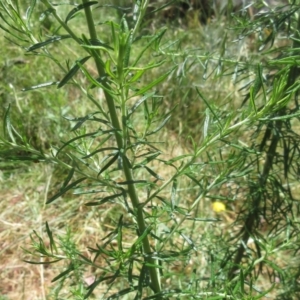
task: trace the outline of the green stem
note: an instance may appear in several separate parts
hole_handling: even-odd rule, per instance
[[[133,35],[134,37],[136,33],[140,26],[144,16],[147,8],[148,6],[149,0],[145,0],[140,2],[141,7],[140,7],[138,15],[133,31]],[[138,5],[138,1],[137,0],[135,5]]]
[[[108,107],[110,115],[112,125],[117,129],[115,136],[118,147],[121,151],[124,156],[126,155],[125,152],[123,139],[120,133],[122,129],[117,115],[114,99],[106,90],[110,90],[111,88],[107,82],[102,83],[105,87],[104,92]],[[146,225],[144,217],[143,210],[142,206],[140,205],[134,183],[128,183],[128,193],[132,203],[134,210],[136,211],[139,234],[142,234],[146,229]],[[85,7],[85,12],[86,18],[91,40],[97,40],[97,34],[94,23],[90,7]],[[161,290],[160,284],[159,275],[155,267],[150,267],[149,270],[151,279],[152,287],[155,293],[159,293]],[[100,57],[100,51],[94,49],[92,53],[96,65],[99,76],[102,76],[105,72],[102,61]],[[123,169],[127,182],[132,182],[134,181],[132,172],[129,164],[128,159],[123,159]],[[143,240],[143,249],[146,255],[152,253],[148,237],[146,236]],[[151,265],[155,265],[158,263],[152,258],[147,256],[146,261]],[[82,4],[86,4],[89,0],[82,0]]]

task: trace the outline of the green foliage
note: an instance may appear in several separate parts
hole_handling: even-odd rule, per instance
[[[30,249],[25,250],[31,257],[27,262],[33,264],[64,264],[59,273],[52,281],[57,284],[52,293],[54,298],[84,299],[101,294],[102,299],[118,299],[125,296],[133,299],[261,299],[275,290],[277,299],[287,299],[297,294],[299,273],[292,261],[278,259],[299,251],[298,194],[292,187],[299,185],[299,129],[295,121],[299,120],[298,79],[299,17],[295,3],[264,12],[253,20],[248,20],[242,15],[231,20],[233,34],[225,33],[211,51],[186,46],[185,42],[193,32],[182,33],[176,41],[170,39],[166,27],[145,35],[140,27],[148,5],[146,0],[135,2],[133,23],[128,23],[124,16],[120,21],[101,19],[96,11],[111,11],[97,2],[84,0],[74,7],[55,6],[47,0],[32,1],[28,7],[7,0],[0,3],[1,17],[4,22],[0,26],[10,42],[23,48],[29,56],[42,58],[45,62],[40,66],[36,63],[35,70],[49,66],[48,82],[25,82],[24,92],[41,96],[46,99],[55,85],[59,91],[66,89],[66,96],[79,95],[82,102],[69,107],[67,114],[46,104],[41,105],[50,114],[62,114],[70,124],[51,122],[53,137],[41,142],[26,133],[26,127],[19,118],[33,113],[18,108],[17,101],[7,100],[4,105],[0,151],[1,163],[43,162],[61,168],[64,178],[58,178],[58,189],[48,194],[47,204],[61,206],[64,199],[88,194],[90,200],[85,203],[89,210],[107,207],[113,210],[107,215],[110,228],[95,245],[87,245],[88,254],[81,251],[69,229],[65,235],[58,234],[46,221],[44,234],[33,231]],[[182,134],[190,135],[187,153],[175,156],[163,153],[162,131],[166,127],[175,128],[179,118],[183,126]],[[218,218],[212,217],[204,207],[215,201],[221,201],[236,212],[230,225],[223,229]],[[238,37],[239,41],[250,36],[257,44],[260,55],[237,56],[231,45],[230,37]],[[237,100],[224,89],[223,84],[236,84],[245,94]],[[37,16],[42,12],[42,24],[46,17],[51,24],[38,29]],[[93,273],[93,282],[85,283],[85,272]],[[220,89],[216,94],[212,94],[212,86]],[[70,133],[61,134],[60,126]],[[64,52],[67,59],[61,58],[60,49]],[[202,86],[204,82],[210,84],[208,90]],[[263,278],[269,285],[260,285]]]

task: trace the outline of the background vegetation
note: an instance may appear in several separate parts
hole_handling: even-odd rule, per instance
[[[223,10],[214,8],[205,16],[199,7],[182,11],[175,3],[164,7],[160,1],[140,10],[145,15],[132,43],[130,58],[122,70],[118,69],[123,60],[117,60],[114,70],[111,57],[119,58],[122,38],[137,24],[126,1],[119,8],[92,3],[92,9],[104,63],[111,62],[111,84],[117,92],[113,97],[116,109],[129,145],[126,149],[145,222],[145,231],[140,232],[137,209],[129,201],[128,185],[121,170],[125,160],[115,142],[111,117],[96,65],[90,60],[77,64],[78,73],[72,72],[75,61],[86,57],[86,48],[77,46],[75,39],[47,40],[66,34],[45,1],[18,2],[5,0],[0,4],[2,23],[0,88],[2,116],[0,147],[1,194],[0,211],[0,299],[164,299],[299,299],[299,266],[297,257],[299,249],[299,134],[298,73],[300,25],[298,0],[268,6],[269,2],[259,1],[254,6],[234,8],[230,3]],[[91,46],[82,34],[89,36],[84,10],[73,4],[55,6],[61,19],[66,20],[73,32]],[[161,290],[154,288],[151,270],[158,270]],[[148,238],[152,252],[147,252],[142,244]],[[127,74],[121,83],[117,74]],[[138,64],[133,64],[140,53]],[[112,34],[113,25],[117,35]],[[83,175],[88,179],[80,181]]]

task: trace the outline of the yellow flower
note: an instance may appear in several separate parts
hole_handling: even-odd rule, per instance
[[[226,207],[224,203],[217,201],[212,203],[212,208],[214,212],[219,213],[225,211],[226,211]]]

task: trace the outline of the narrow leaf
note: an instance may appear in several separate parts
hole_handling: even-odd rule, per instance
[[[182,233],[179,234],[185,239],[185,240],[193,249],[194,250],[196,251],[197,250],[193,241],[188,237],[184,234]]]
[[[133,260],[131,260],[130,262],[129,260],[128,269],[127,276],[128,282],[130,286],[133,286]]]
[[[98,174],[98,176],[111,166],[118,158],[119,154],[119,152],[117,152],[107,164],[102,168]]]
[[[80,118],[77,119],[78,121],[73,127],[71,130],[72,131],[74,131],[80,128],[85,122],[86,121],[90,119],[91,118],[91,114],[88,114],[87,116]]]
[[[146,135],[148,136],[153,134],[157,132],[167,123],[171,116],[170,115],[166,117],[163,121],[157,128],[152,131],[147,133]]]
[[[249,94],[250,104],[255,113],[256,116],[257,114],[257,110],[255,102],[254,88],[253,85],[250,89]]]
[[[188,157],[192,156],[191,154],[187,154],[185,155],[181,155],[173,158],[165,162],[167,165],[171,165],[173,162],[181,160]]]
[[[130,115],[145,101],[151,97],[154,96],[155,92],[151,92],[149,93],[148,93],[145,95],[135,103],[129,112],[128,115]]]
[[[132,97],[133,97],[144,94],[145,93],[153,87],[156,86],[165,79],[167,78],[167,76],[175,70],[175,67],[174,67],[166,73],[162,75],[155,80],[153,81],[149,84],[144,87],[136,92]]]
[[[64,277],[71,272],[74,271],[74,267],[73,264],[71,264],[68,269],[63,272],[51,280],[51,282],[54,282],[58,280],[63,277]]]
[[[97,49],[97,47],[101,47],[98,49],[113,50],[114,50],[113,47],[110,46],[106,43],[98,39],[88,39],[89,43],[88,45],[82,45],[83,47],[87,46],[88,49],[90,45],[91,50],[92,49]],[[93,47],[96,46],[96,48]]]
[[[123,215],[121,215],[118,222],[117,233],[117,237],[118,249],[119,251],[123,251],[122,238],[122,230],[123,224],[122,219],[123,221]]]
[[[142,50],[136,57],[136,58],[133,64],[132,65],[133,67],[136,66],[139,61],[147,49],[154,43],[156,43],[160,41],[164,34],[167,30],[167,28],[163,28],[159,33],[154,36]]]
[[[241,267],[239,271],[240,283],[240,290],[243,295],[245,294],[245,292],[244,288],[245,282],[244,273],[242,268]]]
[[[47,45],[61,40],[66,39],[72,37],[69,35],[63,35],[59,36],[55,36],[43,42],[40,42],[31,46],[27,49],[27,52],[30,52],[41,48]]]
[[[143,74],[144,74],[146,70],[144,69],[140,70],[138,70],[128,81],[128,83],[133,83],[139,80]]]
[[[86,77],[91,83],[90,88],[100,87],[101,88],[111,95],[113,97],[119,95],[118,92],[113,92],[113,91],[107,83],[108,81],[108,76],[106,75],[100,77],[96,79],[94,79],[83,65],[79,66]]]
[[[54,85],[56,85],[60,82],[56,81],[58,82],[54,81],[56,82],[48,82],[33,86],[27,88],[23,88],[22,91],[25,91],[23,92],[33,90],[46,87]]]
[[[62,188],[66,187],[70,181],[73,177],[75,170],[74,168],[71,168],[69,173],[68,174],[68,175],[64,182],[63,183]]]
[[[263,79],[262,68],[261,64],[258,64],[257,67],[256,77],[253,85],[250,90],[250,102],[255,112],[255,114],[257,114],[257,110],[255,102],[255,99],[260,89],[263,87],[264,97],[265,100],[266,98],[266,94],[265,90],[263,86]]]
[[[58,155],[62,150],[64,148],[73,142],[79,139],[84,138],[91,136],[92,137],[96,135],[97,134],[99,133],[97,132],[90,132],[92,133],[88,133],[78,136],[77,136],[74,138],[68,141],[60,148],[59,149],[56,153],[56,156],[58,156]]]
[[[188,220],[190,220],[204,222],[216,222],[220,221],[220,219],[212,218],[199,218],[187,217]]]
[[[118,150],[118,148],[112,147],[104,147],[106,148],[102,148],[94,151],[88,155],[87,155],[81,158],[85,159],[91,157],[97,153],[98,153],[109,150]]]
[[[132,169],[132,166],[129,160],[125,154],[124,156],[123,154],[122,159],[128,168]]]
[[[49,199],[47,200],[46,204],[49,204],[64,194],[69,190],[76,186],[77,185],[81,182],[85,180],[88,177],[83,177],[79,179],[67,186],[62,190],[61,190],[56,194]]]
[[[135,250],[139,247],[146,236],[151,232],[152,228],[151,226],[148,226],[135,242],[132,246],[130,250],[132,252],[130,253],[135,253]]]
[[[94,116],[102,112],[95,112],[90,114],[89,114],[83,117],[75,118],[68,117],[64,116],[65,119],[73,122],[77,122],[73,127],[71,130],[72,131],[74,131],[81,127],[87,120],[96,121],[102,123],[106,125],[110,124],[109,123],[107,120],[103,119],[101,119]]]
[[[5,112],[3,120],[3,125],[4,135],[7,139],[9,137],[12,142],[16,143],[15,140],[14,136],[12,132],[12,127],[10,119],[10,105],[9,105]]]
[[[29,29],[30,25],[30,20],[34,9],[36,4],[36,0],[31,0],[31,4],[28,8],[26,12],[26,16],[27,26]]]
[[[103,198],[99,201],[95,201],[86,203],[85,205],[88,206],[98,206],[103,204],[111,200],[119,197],[123,195],[123,193],[118,193],[120,194],[116,194],[108,196]]]
[[[14,22],[18,23],[18,21],[13,20],[13,22],[11,23],[8,22],[8,18],[4,17],[2,13],[0,13],[0,16],[4,22],[5,23],[9,26],[9,28],[22,34],[25,34],[22,27],[22,29],[19,28],[19,26],[13,26]],[[6,11],[10,16],[10,13],[7,9]],[[8,32],[12,35],[15,36],[12,32]],[[21,19],[20,21],[20,18],[18,18],[21,23],[23,23]],[[14,11],[17,15],[18,13]],[[13,10],[13,7],[9,7],[12,8]]]
[[[41,265],[45,265],[55,263],[60,261],[63,259],[56,259],[58,260],[50,261],[43,261],[45,262],[41,261],[34,261],[22,260],[25,262],[30,264]]]
[[[176,205],[176,201],[177,187],[177,181],[175,178],[172,185],[171,194],[171,206],[172,210],[174,210]]]
[[[47,221],[46,222],[46,231],[49,238],[51,251],[53,254],[53,248],[57,253],[57,248],[54,240],[53,237],[52,231],[51,231]]]
[[[289,139],[287,142],[285,139],[282,139],[283,143],[283,157],[284,173],[284,178],[288,178],[288,172],[291,165],[289,162],[289,153],[291,148],[290,147],[290,143]]]
[[[95,278],[95,280],[92,284],[87,287],[88,292],[85,294],[84,299],[88,299],[89,297],[93,292],[96,287],[104,280],[102,275],[100,278],[96,280]]]
[[[148,270],[149,270],[145,264],[143,264],[141,271],[140,271],[138,283],[137,293],[134,299],[134,300],[138,300],[141,299],[143,291],[143,287],[145,287],[145,282],[146,282],[148,286],[150,284],[147,281],[149,281],[149,279],[147,280],[147,274]]]
[[[116,79],[116,74],[111,71],[111,60],[107,60],[105,64],[105,70],[108,75],[113,79]]]
[[[125,49],[123,65],[125,69],[126,67],[127,69],[129,62],[131,50],[131,45],[133,41],[133,37],[132,33],[130,33],[126,42]],[[125,21],[126,23],[126,19],[124,19]]]
[[[196,90],[198,94],[202,99],[205,103],[211,112],[212,113],[219,124],[220,131],[223,127],[218,117],[215,112],[209,104],[208,100],[205,98],[199,90],[197,87]]]
[[[154,151],[149,151],[144,153],[143,153],[140,155],[134,156],[137,158],[143,157],[146,156],[146,158],[142,163],[143,165],[146,160],[147,163],[151,161],[160,155],[163,152],[159,151],[153,152]]]
[[[165,180],[161,177],[150,168],[146,166],[143,167],[154,177],[159,180],[163,180],[161,181]]]
[[[68,21],[72,19],[75,15],[77,13],[81,10],[96,4],[98,4],[98,1],[90,1],[92,2],[87,2],[83,4],[77,5],[76,8],[72,9],[67,16],[65,20],[66,25]]]
[[[77,72],[80,68],[80,65],[82,65],[92,56],[88,56],[76,61],[75,63],[69,71],[65,76],[60,82],[57,87],[58,88],[60,88],[66,84]]]
[[[132,181],[117,182],[118,185],[130,185],[140,183],[147,183],[147,181],[145,180],[130,180]]]
[[[205,112],[206,116],[205,118],[203,130],[203,134],[204,140],[206,139],[208,132],[209,123],[210,121],[210,117],[208,108],[206,108]]]

